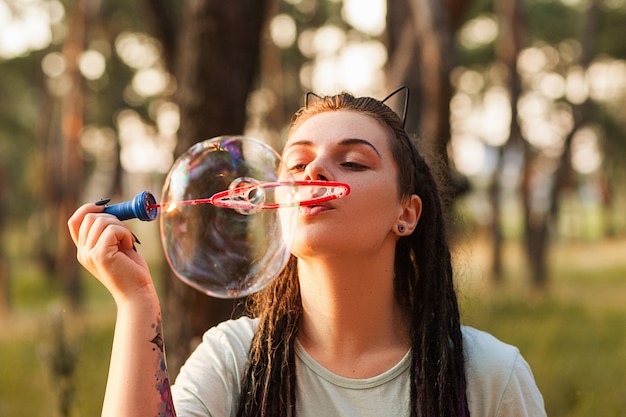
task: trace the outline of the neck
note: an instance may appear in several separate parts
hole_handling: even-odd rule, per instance
[[[298,337],[304,348],[325,367],[339,374],[352,377],[369,377],[388,369],[400,360],[409,348],[408,328],[404,311],[395,299],[393,256],[385,256],[386,263],[374,258],[353,260],[339,259],[300,259],[298,265],[303,308],[303,314]],[[368,362],[367,357],[375,360]]]

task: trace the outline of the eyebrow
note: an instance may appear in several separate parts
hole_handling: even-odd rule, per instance
[[[341,146],[347,147],[355,145],[364,145],[370,148],[375,152],[378,157],[382,159],[382,156],[376,147],[370,142],[366,140],[357,138],[344,138],[337,144]],[[306,147],[310,147],[315,146],[313,142],[309,140],[304,139],[290,143],[284,150],[284,154],[288,151],[293,147],[300,146]]]

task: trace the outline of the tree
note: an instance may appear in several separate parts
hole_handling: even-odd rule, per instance
[[[519,0],[511,1],[498,1],[496,7],[501,29],[499,41],[496,47],[496,58],[501,61],[507,71],[508,87],[511,105],[511,118],[509,128],[509,136],[504,145],[499,147],[497,156],[498,160],[492,178],[490,188],[490,196],[493,214],[491,223],[492,253],[492,275],[495,282],[500,283],[503,279],[503,262],[502,255],[503,233],[501,227],[501,178],[504,167],[504,153],[508,149],[526,154],[526,143],[523,138],[518,118],[517,106],[522,90],[520,75],[517,70],[517,59],[525,43],[526,22],[523,1]]]
[[[62,140],[60,160],[61,174],[59,183],[60,195],[60,207],[59,230],[63,230],[71,213],[78,206],[81,187],[82,169],[82,161],[80,137],[83,126],[83,80],[78,67],[78,58],[80,54],[84,50],[85,28],[87,16],[87,6],[85,0],[81,0],[74,3],[74,7],[70,12],[70,20],[71,34],[67,37],[63,50],[68,66],[68,72],[71,82],[70,91],[63,97],[61,107],[61,128]],[[60,247],[58,269],[65,281],[72,305],[77,309],[82,303],[82,289],[80,283],[79,270],[75,260],[75,251],[67,233],[59,233],[60,241]]]
[[[471,106],[463,108],[464,116],[456,116],[454,138],[462,145],[470,142],[484,148],[482,166],[471,174],[472,182],[483,196],[489,195],[491,220],[489,234],[493,252],[492,272],[496,283],[504,279],[502,245],[505,239],[502,219],[519,221],[521,233],[520,242],[526,255],[529,283],[542,292],[548,283],[549,240],[559,237],[563,224],[559,224],[559,206],[564,197],[573,199],[582,186],[599,187],[591,182],[607,177],[603,167],[579,168],[572,163],[581,155],[576,139],[581,138],[601,150],[594,153],[588,146],[585,161],[602,160],[602,146],[609,146],[604,153],[605,167],[623,156],[624,130],[617,121],[623,101],[611,87],[604,90],[600,81],[610,78],[608,71],[598,77],[598,68],[607,69],[623,55],[623,49],[616,43],[608,42],[607,34],[615,30],[624,15],[605,2],[590,2],[571,5],[560,2],[537,2],[476,0],[458,37],[459,66],[455,70],[455,98]],[[503,211],[503,204],[519,203],[520,219]],[[554,16],[559,16],[560,25],[552,24]],[[513,236],[517,230],[508,228],[509,235]],[[485,30],[484,22],[492,28]],[[607,194],[608,186],[601,190]],[[619,83],[616,78],[609,83]]]
[[[424,149],[435,162],[434,167],[438,168],[438,176],[443,179],[444,198],[449,212],[451,199],[465,188],[464,180],[455,175],[448,158],[448,145],[450,137],[450,101],[452,97],[451,74],[455,60],[453,44],[454,35],[471,0],[449,0],[445,2],[425,0],[387,0],[388,13],[387,17],[388,59],[387,78],[391,88],[406,84],[411,90],[410,111],[407,116],[407,130],[418,133]]]
[[[549,227],[556,224],[559,212],[559,201],[560,193],[567,183],[569,178],[572,174],[571,166],[572,144],[574,137],[583,126],[590,121],[590,112],[591,100],[588,98],[581,103],[572,105],[573,126],[564,139],[563,147],[554,176],[548,199],[548,208],[543,217],[533,221],[532,214],[527,212],[526,219],[526,250],[532,272],[532,284],[539,289],[545,289],[547,282],[547,248],[549,237]],[[586,71],[589,67],[595,54],[595,43],[599,12],[599,5],[597,0],[592,0],[586,13],[582,32],[580,37],[582,48],[579,66]],[[531,208],[529,203],[526,207]]]
[[[71,306],[76,310],[81,309],[83,302],[83,293],[74,246],[67,231],[67,220],[78,205],[82,186],[83,162],[80,138],[83,127],[84,97],[84,81],[78,66],[79,57],[85,46],[85,29],[89,15],[85,1],[81,0],[72,3],[72,8],[68,10],[68,27],[71,28],[62,46],[62,56],[67,65],[66,71],[68,90],[61,98],[57,99],[48,95],[42,100],[44,104],[40,121],[42,128],[40,134],[45,145],[44,181],[46,185],[43,190],[46,203],[42,221],[50,236],[43,235],[39,253],[40,258],[51,274],[59,278],[63,285]]]
[[[178,154],[182,153],[195,143],[213,137],[225,134],[242,134],[245,126],[247,98],[253,87],[258,68],[261,37],[270,0],[255,0],[236,2],[227,2],[216,0],[190,0],[185,3],[181,23],[171,22],[172,16],[166,13],[166,3],[155,0],[147,2],[158,28],[169,28],[155,31],[165,48],[165,57],[171,56],[169,65],[177,81],[175,100],[180,110],[181,123],[178,135]],[[169,369],[175,375],[189,353],[191,346],[188,342],[200,337],[207,328],[233,315],[234,301],[213,299],[185,285],[173,277],[170,270],[165,268],[165,327],[169,340],[175,340],[168,352]]]
[[[9,275],[7,257],[4,250],[4,246],[0,244],[0,319],[4,318],[8,314],[11,304]],[[8,192],[8,182],[6,176],[6,170],[0,160],[0,236],[1,236],[7,222]]]

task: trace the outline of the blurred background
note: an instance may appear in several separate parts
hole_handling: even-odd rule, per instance
[[[104,289],[78,265],[65,222],[78,205],[108,196],[121,202],[148,188],[158,196],[172,162],[194,143],[223,134],[244,134],[263,140],[280,152],[287,124],[308,90],[321,94],[346,91],[382,98],[403,84],[411,90],[407,127],[430,157],[441,178],[464,321],[520,348],[533,370],[550,416],[626,416],[626,202],[624,193],[626,144],[626,0],[137,0],[0,0],[0,347],[0,416],[98,416],[103,399],[116,307]],[[139,249],[149,261],[162,299],[169,365],[173,377],[205,328],[237,313],[237,303],[212,299],[175,280],[164,261],[156,223],[129,222],[142,243]]]

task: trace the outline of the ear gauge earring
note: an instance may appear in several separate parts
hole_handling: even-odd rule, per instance
[[[400,234],[403,234],[405,231],[406,230],[404,225],[401,224],[397,226],[397,229]]]

